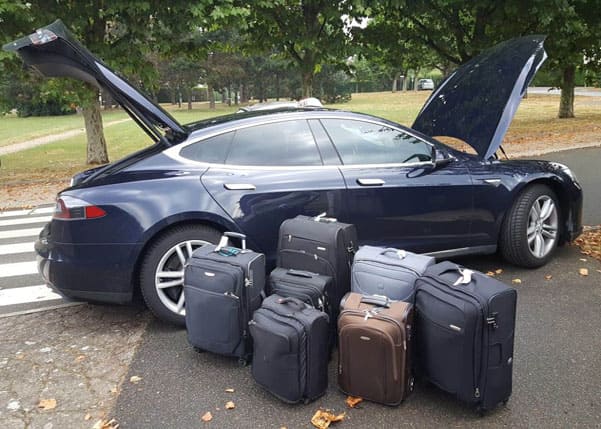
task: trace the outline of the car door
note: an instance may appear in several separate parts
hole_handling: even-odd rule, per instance
[[[432,143],[424,141],[408,131],[375,121],[333,118],[325,118],[321,121],[337,150],[343,163],[340,168],[347,188],[344,220],[357,225],[360,242],[404,248],[422,252],[438,251],[468,247],[470,243],[470,223],[473,216],[472,185],[468,170],[460,161],[454,160],[436,169],[432,163]]]
[[[342,212],[342,197],[345,190],[344,180],[337,166],[325,166],[309,125],[305,119],[293,119],[245,127],[231,132],[228,154],[223,164],[212,164],[202,178],[202,183],[211,195],[232,218],[243,232],[249,236],[249,241],[274,261],[279,228],[282,222],[299,214],[316,215],[325,212],[330,216],[340,216]]]

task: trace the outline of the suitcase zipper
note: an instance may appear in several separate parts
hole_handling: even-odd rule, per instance
[[[418,271],[412,268],[402,265],[398,265],[386,264],[378,261],[367,259],[354,260],[354,264],[363,264],[380,268],[384,268],[389,270],[393,270],[395,269],[390,267],[393,267],[409,271],[416,275],[416,277],[420,277],[422,275]],[[391,278],[395,279],[395,277],[383,276],[384,277]]]

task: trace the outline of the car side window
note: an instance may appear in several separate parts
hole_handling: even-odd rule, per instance
[[[424,162],[431,161],[431,145],[409,134],[386,126],[363,121],[340,119],[322,119],[323,124],[334,144],[342,160],[345,165],[362,164],[380,164]]]
[[[232,132],[221,134],[189,145],[181,149],[179,155],[185,158],[195,161],[211,163],[224,163],[235,133]]]
[[[226,164],[261,166],[299,166],[322,165],[322,161],[313,136],[306,120],[291,120],[255,126],[237,130],[232,144],[232,148],[226,160]]]

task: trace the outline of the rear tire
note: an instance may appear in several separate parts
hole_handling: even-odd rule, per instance
[[[147,306],[158,319],[180,326],[185,326],[185,301],[183,295],[183,265],[194,249],[209,243],[217,243],[221,234],[216,230],[205,225],[185,225],[174,227],[161,234],[150,246],[144,254],[140,269],[140,291]]]
[[[559,241],[561,220],[558,200],[554,192],[547,185],[537,184],[528,187],[519,195],[504,219],[499,241],[500,250],[503,257],[512,264],[528,268],[536,268],[544,265],[550,260]]]

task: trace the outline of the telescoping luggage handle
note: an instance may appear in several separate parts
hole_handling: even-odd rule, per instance
[[[229,238],[238,238],[241,242],[241,249],[246,251],[246,235],[241,233],[231,232],[224,232],[218,244],[215,249],[215,252],[221,252],[225,247],[229,246]]]

